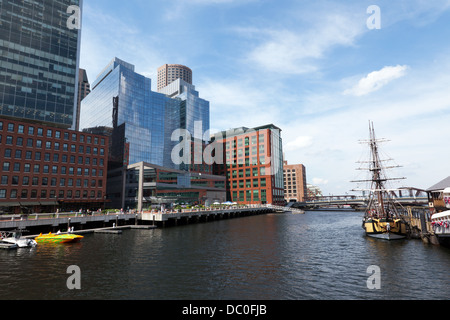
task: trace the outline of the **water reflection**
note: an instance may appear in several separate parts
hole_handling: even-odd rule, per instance
[[[450,295],[449,281],[446,275],[450,270],[450,251],[444,248],[426,245],[417,240],[388,242],[365,237],[361,225],[361,215],[357,213],[329,212],[309,212],[305,215],[275,214],[152,230],[128,230],[119,235],[99,234],[87,235],[80,243],[53,245],[40,245],[36,248],[11,251],[0,251],[0,296],[5,299],[246,299],[447,299]],[[67,269],[71,264],[81,267],[82,291],[71,291],[66,288]],[[374,291],[367,289],[366,282],[368,278],[367,269],[371,265],[377,265],[381,268],[382,289]]]

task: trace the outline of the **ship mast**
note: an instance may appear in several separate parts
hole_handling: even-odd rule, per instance
[[[380,159],[378,143],[388,141],[385,139],[377,139],[375,133],[373,122],[369,121],[369,140],[363,140],[361,143],[369,144],[370,148],[370,157],[367,161],[363,161],[368,163],[368,168],[360,168],[357,170],[367,170],[372,174],[369,180],[358,180],[352,182],[370,182],[370,194],[367,215],[372,207],[377,212],[377,216],[385,218],[391,218],[391,211],[392,209],[395,216],[397,210],[391,201],[390,201],[388,192],[385,188],[385,182],[389,180],[402,180],[406,178],[386,178],[384,171],[385,169],[396,168],[400,166],[383,166],[383,161],[390,161],[393,159],[384,160]]]
[[[378,213],[383,217],[389,218],[389,212],[386,212],[384,205],[383,195],[382,193],[384,189],[384,185],[383,184],[384,180],[381,175],[382,168],[381,167],[381,162],[379,157],[377,140],[375,134],[373,123],[369,122],[370,141],[369,139],[371,154],[371,166],[369,170],[372,172],[372,183],[374,184],[373,188],[378,200],[378,204],[379,208],[377,208]]]

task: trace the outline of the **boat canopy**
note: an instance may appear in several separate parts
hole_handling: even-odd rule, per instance
[[[443,212],[435,214],[430,218],[433,220],[439,219],[442,218],[450,218],[450,210],[448,210]]]

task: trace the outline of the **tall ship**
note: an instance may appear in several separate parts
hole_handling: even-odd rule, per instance
[[[352,182],[368,182],[369,188],[364,190],[369,192],[368,199],[368,204],[365,210],[365,214],[363,219],[362,226],[367,236],[380,239],[389,240],[395,240],[407,238],[408,230],[408,226],[401,216],[398,203],[396,203],[391,191],[393,191],[385,186],[389,180],[401,180],[405,178],[388,178],[386,174],[387,169],[395,168],[399,166],[387,166],[383,164],[391,159],[381,159],[379,152],[379,144],[388,140],[376,138],[373,123],[369,121],[369,131],[370,135],[369,139],[361,142],[368,144],[370,148],[370,157],[369,161],[362,161],[368,166],[364,168],[359,168],[359,170],[368,170],[370,177],[366,180],[358,180]]]

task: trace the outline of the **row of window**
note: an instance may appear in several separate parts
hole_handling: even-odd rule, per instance
[[[98,155],[102,156],[105,155],[105,148],[100,148],[88,146],[80,145],[78,147],[74,144],[70,144],[70,151],[69,148],[69,144],[65,143],[61,145],[59,142],[43,141],[38,139],[35,141],[31,138],[27,138],[25,147],[27,147],[40,149],[45,147],[46,150],[65,151],[75,152],[82,153]],[[24,138],[17,136],[15,146],[24,146]],[[14,145],[12,136],[6,136],[5,143],[7,145]],[[2,136],[0,133],[0,143],[2,143]]]
[[[21,172],[28,173],[32,171],[33,173],[54,174],[60,174],[64,175],[67,174],[71,175],[75,175],[75,167],[70,167],[62,166],[60,167],[55,165],[51,166],[49,165],[45,165],[35,164],[33,166],[30,164],[23,164],[23,171],[21,171],[22,163],[17,162],[12,165],[12,172]],[[77,167],[76,170],[76,175],[81,176],[79,175],[90,176],[88,175],[103,177],[104,173],[104,169],[99,169],[81,168]],[[11,171],[11,162],[4,162],[2,168],[3,172],[7,172]]]
[[[233,148],[231,149],[236,148],[236,144],[238,147],[249,146],[250,144],[250,139],[251,137],[251,144],[257,144],[258,142],[256,134],[255,136],[242,138],[237,138],[236,140],[230,141],[225,142],[225,148],[228,149]],[[260,144],[264,142],[264,134],[262,133],[258,135],[259,137],[259,142]]]
[[[244,169],[236,170],[232,170],[230,175],[230,171],[227,172],[227,176],[229,179],[232,178],[238,178],[249,177],[253,176],[254,177],[261,176],[265,176],[266,174],[266,167],[255,167],[251,168],[246,168],[244,172]],[[244,173],[245,171],[245,175],[244,177]]]
[[[22,186],[30,186],[30,182],[32,186],[50,186],[54,187],[58,186],[63,187],[74,187],[97,188],[103,188],[103,180],[90,179],[85,179],[77,178],[79,179],[67,178],[59,178],[59,184],[57,184],[57,178],[40,177],[34,177],[24,176],[21,183]],[[20,176],[12,176],[10,181],[8,176],[5,175],[1,177],[1,185],[9,185],[9,181],[12,186],[18,186],[20,181]]]
[[[227,151],[226,152],[226,159],[236,158],[236,154],[237,156],[238,157],[243,157],[243,156],[247,157],[251,155],[252,156],[258,156],[258,150],[257,146],[253,146],[251,149],[251,153],[249,147],[234,149]],[[259,155],[261,156],[265,155],[265,146],[263,145],[259,145]]]
[[[82,134],[77,135],[76,133],[69,134],[69,132],[62,132],[58,130],[52,129],[36,128],[32,126],[28,126],[27,131],[24,125],[12,123],[8,123],[5,127],[6,131],[8,132],[24,134],[26,130],[28,135],[33,135],[36,133],[37,136],[43,137],[45,132],[45,136],[49,138],[53,138],[60,139],[62,136],[65,141],[71,139],[71,141],[75,142],[77,141],[83,143],[86,141],[88,143],[93,143],[97,145],[99,144],[103,146],[105,145],[105,138],[94,137],[90,136],[86,136]],[[4,130],[3,122],[4,121],[0,121],[0,131]]]
[[[257,179],[237,180],[232,181],[232,188],[251,188],[266,187],[267,184],[266,179],[267,178],[260,178],[262,179]]]
[[[71,191],[73,190],[58,190],[60,191],[41,189],[39,196],[40,199],[64,199],[79,198],[88,199],[86,198],[95,199],[102,199],[103,195],[103,191],[92,191],[88,192],[87,190],[82,191],[80,190]],[[21,190],[19,195],[19,190],[15,189],[10,190],[9,195],[7,194],[7,190],[3,189],[0,189],[0,199],[16,199],[18,198],[23,199],[38,199],[38,190],[31,190],[25,189]]]
[[[104,166],[104,159],[102,158],[99,159],[97,158],[84,157],[80,156],[77,157],[73,155],[69,156],[65,154],[60,155],[60,154],[55,153],[51,159],[51,153],[44,153],[43,159],[41,152],[36,151],[34,155],[34,161],[42,161],[40,160],[48,161],[59,162],[61,157],[61,163],[65,163],[76,164],[75,160],[79,164],[91,165],[91,159],[93,166]],[[25,160],[33,160],[33,156],[32,151],[26,151],[24,154],[21,149],[14,150],[14,159],[22,159],[23,155]],[[12,153],[13,153],[12,149],[5,149],[4,154],[4,159],[12,159]]]
[[[249,202],[254,201],[267,201],[267,191],[264,189],[260,190],[255,190],[237,191],[233,191],[232,196],[232,200],[234,201],[238,201],[242,202],[245,201]]]

